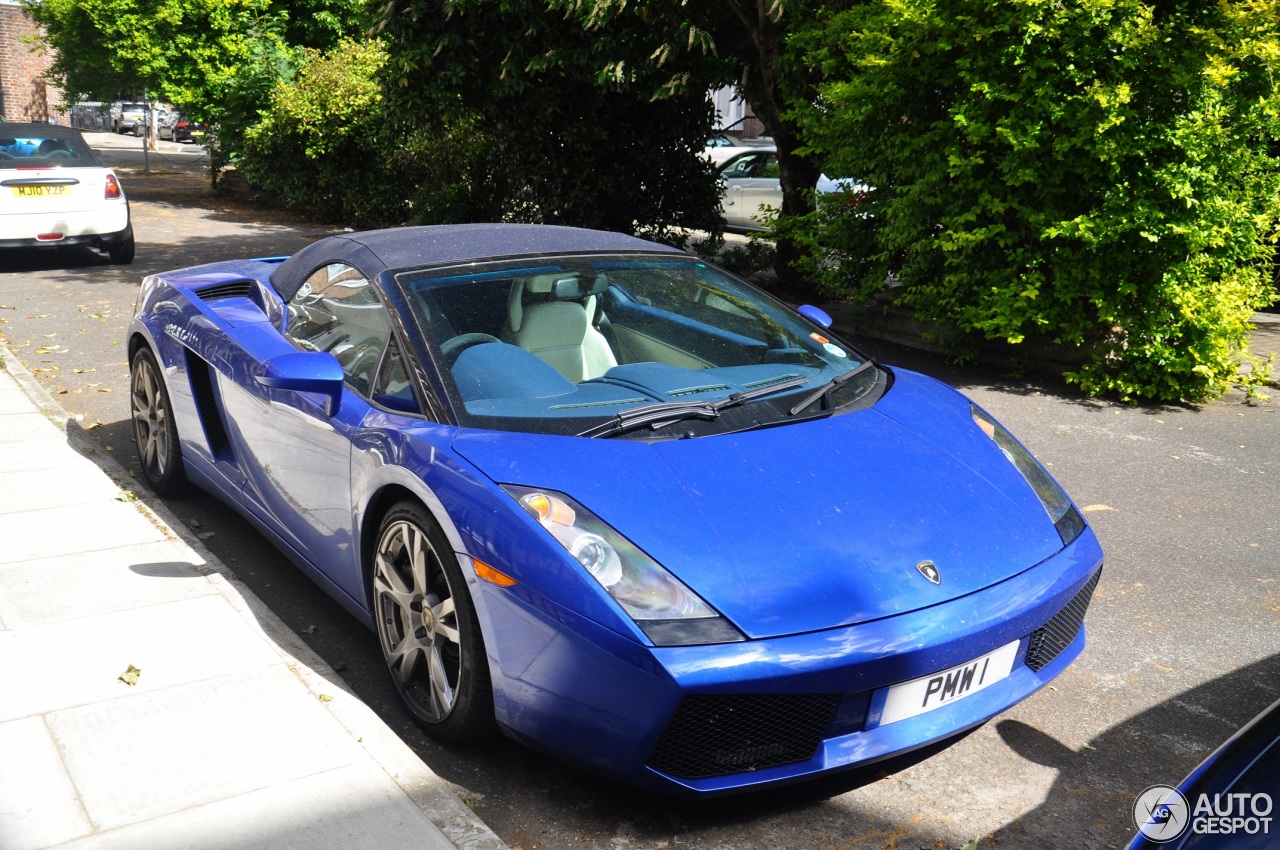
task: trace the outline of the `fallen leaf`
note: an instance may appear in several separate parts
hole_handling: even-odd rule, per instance
[[[124,673],[119,676],[118,680],[129,686],[135,686],[138,682],[141,670],[130,663]]]
[[[314,625],[310,625],[300,630],[302,634],[311,635],[315,633],[318,628]]]
[[[320,694],[319,697],[320,701],[324,702],[328,702],[332,700],[332,696],[325,694]]]
[[[1104,504],[1094,504],[1083,507],[1082,511],[1086,513],[1104,511],[1111,511],[1116,510],[1112,507]]]
[[[215,536],[215,532],[203,532],[196,535],[198,539],[202,540],[206,540],[211,538]]]

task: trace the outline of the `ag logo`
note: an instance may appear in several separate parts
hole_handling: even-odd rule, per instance
[[[922,576],[935,585],[939,585],[941,579],[940,572],[936,565],[931,561],[922,561],[915,566]]]
[[[1177,789],[1163,785],[1154,785],[1143,791],[1136,799],[1133,808],[1134,823],[1143,836],[1156,843],[1168,842],[1180,836],[1188,826],[1189,814],[1189,807],[1185,798]]]

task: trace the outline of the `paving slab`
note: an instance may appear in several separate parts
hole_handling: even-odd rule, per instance
[[[112,498],[96,500],[91,511],[82,502],[37,510],[15,511],[0,514],[0,564],[127,547],[169,539],[164,530],[141,512],[118,491]]]
[[[83,806],[97,829],[112,829],[358,763],[365,757],[361,747],[341,730],[319,702],[299,681],[268,667],[51,713],[46,720],[78,789]],[[310,801],[303,797],[302,808],[311,809]]]
[[[141,848],[181,848],[185,850],[318,850],[322,848],[400,848],[419,850],[453,850],[453,846],[386,776],[367,765],[357,764],[273,786],[99,834],[66,845],[58,850],[137,850]],[[313,804],[302,810],[295,803],[301,798]]]
[[[78,799],[74,785],[62,762],[59,750],[41,717],[28,717],[0,724],[0,751],[9,765],[21,765],[21,770],[0,769],[0,846],[7,850],[39,850],[61,844],[91,833],[92,825]]]
[[[122,548],[0,564],[0,625],[13,630],[35,625],[61,622],[85,616],[86,612],[101,614],[217,594],[198,566],[190,561],[188,550],[176,542],[167,540]],[[6,487],[11,476],[5,475]]]

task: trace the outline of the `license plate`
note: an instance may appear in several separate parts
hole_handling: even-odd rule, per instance
[[[66,184],[54,185],[29,185],[11,186],[14,197],[46,197],[69,196],[73,193],[71,186]]]
[[[890,687],[879,723],[883,725],[916,716],[955,702],[1006,678],[1010,675],[1020,642],[1014,641],[986,655],[955,667]]]

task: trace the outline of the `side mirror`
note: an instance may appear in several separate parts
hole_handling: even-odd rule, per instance
[[[826,329],[830,328],[833,321],[830,315],[821,309],[811,305],[801,305],[797,310],[798,313],[813,322]]]
[[[317,351],[289,353],[270,358],[259,365],[255,371],[255,378],[259,384],[270,388],[321,394],[327,396],[326,415],[330,417],[336,415],[339,409],[345,378],[341,365],[332,354]]]

